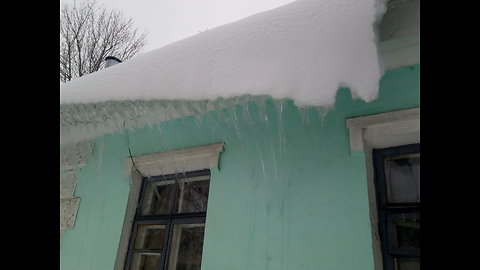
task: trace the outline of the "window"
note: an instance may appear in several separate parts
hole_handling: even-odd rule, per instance
[[[210,170],[195,171],[179,174],[175,174],[147,177],[143,178],[137,207],[129,241],[128,250],[125,266],[125,270],[193,270],[200,269],[202,254],[205,223],[210,181]]]
[[[411,144],[409,145],[399,146],[373,150],[374,176],[374,182],[376,190],[378,221],[379,234],[380,238],[384,270],[415,270],[420,269],[420,144]]]
[[[374,267],[375,270],[387,270],[384,265],[383,252],[380,236],[379,220],[378,207],[379,194],[374,180],[375,174],[373,149],[382,149],[395,147],[405,145],[420,144],[420,108],[413,108],[409,109],[382,113],[351,118],[346,119],[346,125],[349,131],[351,155],[363,155],[365,158],[367,173],[367,180],[371,226]],[[378,166],[384,166],[382,162],[377,162]]]
[[[144,226],[148,232],[164,233],[164,237],[170,237],[174,222],[178,222],[174,217],[205,218],[205,213],[199,212],[189,212],[192,207],[190,203],[184,201],[193,196],[183,193],[182,198],[170,197],[172,200],[176,199],[173,204],[178,203],[182,200],[181,206],[176,205],[176,212],[172,212],[172,216],[163,213],[160,205],[162,201],[152,197],[150,191],[144,191],[148,183],[156,182],[159,188],[150,190],[156,194],[162,192],[169,194],[165,189],[169,189],[180,196],[178,184],[173,186],[166,182],[178,179],[179,183],[189,182],[181,179],[208,175],[208,188],[210,188],[210,170],[220,170],[219,165],[220,154],[223,150],[224,142],[210,144],[187,148],[176,149],[152,154],[129,157],[125,159],[125,177],[130,178],[130,187],[121,236],[119,240],[114,270],[125,270],[130,266],[134,253],[139,253],[133,250],[133,246],[130,245],[134,236],[131,232],[138,232],[137,223],[150,217],[154,218],[163,217],[165,221],[156,225],[166,226],[148,227]],[[146,249],[144,259],[160,259],[159,264],[163,266],[169,259],[161,251],[168,251],[168,244],[173,242],[169,238],[165,238],[160,249],[157,242],[156,248]],[[157,205],[144,206],[144,213],[151,211],[157,214],[143,215],[138,214],[141,202],[156,199]],[[179,175],[178,172],[192,172],[184,174]],[[167,224],[165,220],[170,220],[172,224]],[[143,256],[136,254],[136,259]],[[198,175],[203,171],[206,175]],[[151,232],[152,228],[158,228]],[[127,257],[130,262],[126,263]]]

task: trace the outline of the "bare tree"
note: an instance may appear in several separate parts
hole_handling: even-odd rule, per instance
[[[146,33],[138,34],[136,29],[134,28],[132,19],[126,19],[120,11],[109,11],[103,6],[98,5],[95,0],[91,1],[90,0],[77,4],[76,1],[70,4],[62,2],[60,13],[60,80],[63,82],[97,71],[103,67],[106,56],[114,56],[122,60],[127,60],[140,53],[146,42]]]

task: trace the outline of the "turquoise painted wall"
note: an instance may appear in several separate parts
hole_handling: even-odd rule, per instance
[[[141,155],[225,141],[225,148],[221,156],[219,169],[212,170],[202,266],[203,270],[311,269],[340,270],[354,269],[359,270],[373,269],[373,261],[368,204],[365,161],[362,154],[349,152],[348,135],[345,125],[346,118],[415,107],[419,107],[419,65],[388,71],[381,80],[379,98],[370,103],[352,99],[348,89],[338,90],[335,107],[324,118],[315,110],[300,111],[292,102],[286,102],[281,109],[271,101],[260,107],[253,102],[249,106],[209,113],[199,120],[191,117],[142,128],[127,132],[107,135],[98,139],[91,159],[87,165],[78,170],[75,196],[81,197],[75,227],[64,233],[61,245],[61,270],[113,269],[129,192],[129,179],[125,178],[123,165],[130,147],[133,155]]]

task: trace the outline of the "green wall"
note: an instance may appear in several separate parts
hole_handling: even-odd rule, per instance
[[[379,98],[369,103],[352,99],[348,89],[338,90],[335,107],[324,116],[313,109],[299,110],[291,101],[285,102],[281,108],[270,100],[260,107],[255,102],[246,107],[237,106],[234,110],[223,110],[207,114],[198,120],[190,117],[121,133],[107,135],[97,139],[92,157],[87,165],[78,170],[75,195],[81,198],[75,226],[64,233],[61,245],[61,270],[113,269],[129,192],[129,180],[125,177],[123,165],[130,149],[133,155],[141,155],[225,141],[225,147],[220,159],[220,167],[212,172],[202,266],[203,270],[293,269],[358,270],[373,268],[365,161],[362,154],[349,152],[348,135],[345,125],[346,118],[415,107],[419,107],[419,65],[387,71],[380,83]]]

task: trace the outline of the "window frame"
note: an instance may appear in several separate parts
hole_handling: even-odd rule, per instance
[[[374,270],[384,270],[383,261],[379,236],[377,205],[374,181],[374,171],[372,150],[376,148],[385,148],[410,144],[420,143],[420,107],[405,109],[374,114],[347,118],[345,123],[348,130],[349,136],[350,152],[351,156],[360,156],[365,159],[369,210],[373,256]]]
[[[175,149],[164,152],[134,156],[130,156],[124,159],[124,176],[128,181],[130,185],[121,234],[118,243],[117,254],[115,262],[114,270],[124,270],[129,241],[131,233],[141,188],[142,176],[163,175],[174,174],[180,172],[194,171],[208,169],[212,170],[211,183],[215,178],[213,174],[219,171],[220,155],[224,148],[224,142],[223,142],[184,148]]]
[[[176,180],[190,178],[200,176],[209,176],[209,182],[211,177],[211,173],[210,169],[203,169],[205,170],[192,171],[179,174],[173,174],[156,176],[144,177],[142,179],[139,197],[132,228],[129,239],[127,255],[125,261],[124,270],[130,270],[132,260],[134,253],[143,252],[148,250],[134,250],[133,246],[136,242],[137,232],[139,225],[148,224],[165,224],[165,236],[163,245],[161,250],[154,250],[158,252],[161,252],[159,266],[158,270],[167,269],[171,250],[173,230],[175,224],[186,224],[205,223],[206,219],[206,211],[202,212],[180,213],[174,213],[174,204],[177,190],[178,192],[178,185],[174,185],[174,196],[171,197],[170,202],[171,207],[168,214],[152,215],[141,216],[141,209],[145,196],[145,192],[147,184],[153,182]]]
[[[376,194],[376,198],[378,221],[378,227],[384,270],[395,270],[393,258],[405,257],[406,258],[420,258],[420,250],[414,251],[393,247],[393,226],[389,225],[400,216],[411,218],[420,219],[420,214],[421,208],[420,203],[392,204],[388,204],[388,197],[386,179],[385,162],[386,158],[396,156],[420,153],[420,143],[416,143],[372,150],[374,173],[374,182]]]

